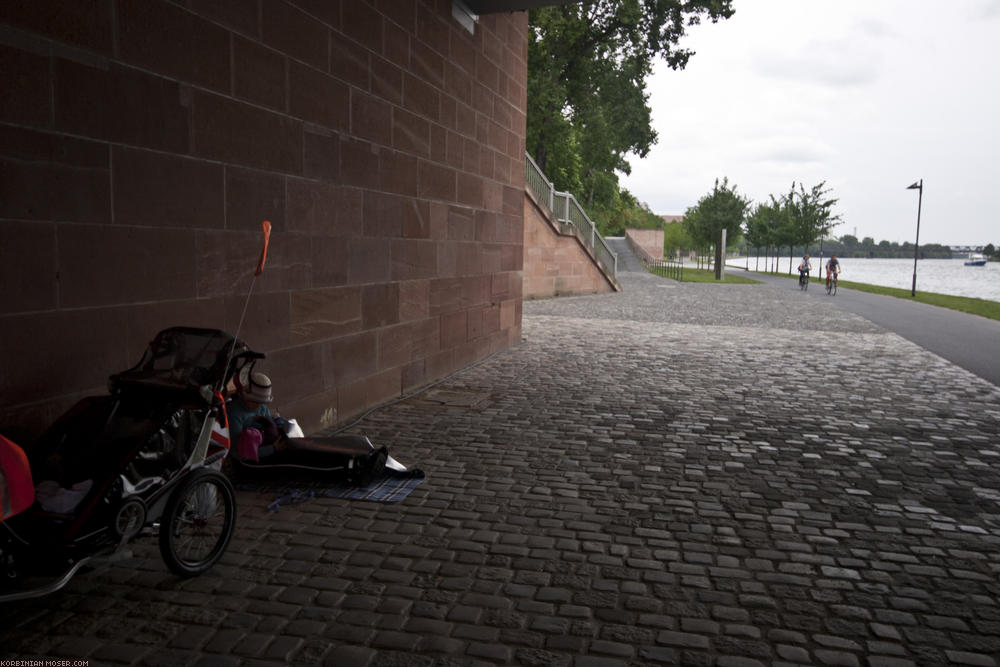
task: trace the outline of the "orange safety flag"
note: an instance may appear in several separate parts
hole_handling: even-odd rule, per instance
[[[21,512],[31,506],[35,499],[35,492],[31,474],[30,465],[24,451],[17,445],[0,434],[0,521],[4,520]]]
[[[271,223],[266,220],[262,222],[262,227],[264,234],[264,240],[259,261],[253,276],[259,276],[263,270],[266,260],[269,242],[269,238],[271,229]]]

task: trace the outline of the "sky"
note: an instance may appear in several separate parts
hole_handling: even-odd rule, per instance
[[[919,244],[1000,245],[1000,0],[734,0],[735,16],[718,23],[707,22],[690,28],[680,45],[696,52],[684,70],[672,70],[660,60],[648,82],[649,103],[659,141],[645,158],[630,157],[632,172],[621,183],[659,215],[681,215],[712,189],[716,178],[726,178],[755,203],[787,193],[795,181],[808,189],[824,180],[843,222],[831,233],[899,242],[915,241],[920,203]],[[917,191],[905,188],[923,179],[922,204]]]

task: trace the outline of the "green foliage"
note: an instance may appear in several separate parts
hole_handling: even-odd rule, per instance
[[[767,248],[779,245],[783,240],[780,230],[787,229],[788,225],[786,220],[787,212],[781,203],[772,196],[769,201],[757,204],[746,220],[746,234],[747,242],[754,247],[762,247]]]
[[[829,191],[822,182],[814,186],[807,192],[800,182],[797,190],[794,181],[790,193],[786,196],[783,203],[787,210],[789,228],[785,240],[791,245],[798,244],[807,245],[827,235],[832,228],[840,222],[840,216],[833,213],[833,207],[839,200],[827,198]]]
[[[683,223],[688,234],[695,242],[703,247],[718,243],[723,229],[727,231],[727,244],[736,243],[742,230],[742,225],[751,200],[737,193],[735,185],[730,186],[726,177],[721,184],[717,178],[712,192],[703,196],[695,206],[688,209],[685,215]]]
[[[528,54],[527,117],[527,148],[543,172],[553,181],[558,190],[572,192],[598,224],[615,230],[631,216],[644,217],[640,212],[625,213],[631,195],[622,197],[617,174],[631,172],[626,156],[632,153],[643,158],[656,141],[645,85],[655,59],[661,57],[676,70],[684,67],[692,53],[676,46],[687,26],[699,23],[703,16],[714,22],[732,15],[731,0],[588,0],[531,10]]]
[[[664,257],[670,257],[674,256],[680,251],[693,249],[696,247],[694,241],[687,231],[683,222],[664,223]]]

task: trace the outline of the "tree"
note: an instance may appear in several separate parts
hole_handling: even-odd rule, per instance
[[[746,220],[747,240],[757,248],[763,247],[765,251],[765,271],[769,248],[773,245],[777,245],[778,229],[781,225],[784,212],[782,205],[772,195],[769,202],[760,203],[755,206],[753,211]]]
[[[677,222],[672,222],[664,223],[664,256],[675,256],[679,251],[693,249],[696,245],[687,232],[683,222]]]
[[[826,235],[840,220],[840,216],[833,213],[833,207],[839,200],[826,198],[830,191],[825,186],[825,181],[813,186],[808,192],[800,182],[797,189],[794,181],[789,193],[783,200],[787,213],[787,221],[788,227],[784,236],[785,243],[789,245],[790,260],[789,275],[794,261],[793,248],[797,244],[805,247]]]
[[[676,45],[688,26],[699,23],[704,16],[713,22],[733,15],[732,0],[588,0],[532,10],[529,15],[527,145],[540,169],[554,182],[557,189],[573,192],[585,207],[604,211],[617,209],[619,189],[617,173],[631,173],[626,157],[630,152],[643,158],[656,141],[645,85],[655,59],[661,56],[673,69],[682,69],[693,53]]]
[[[703,196],[695,206],[688,209],[684,218],[684,225],[689,235],[704,248],[715,243],[715,267],[716,279],[722,279],[722,266],[724,249],[720,243],[722,229],[726,230],[727,244],[737,242],[750,200],[737,192],[735,185],[729,186],[728,178],[724,178],[721,184],[717,178],[712,192]]]

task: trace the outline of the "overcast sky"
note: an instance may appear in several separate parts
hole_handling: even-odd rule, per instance
[[[843,221],[832,233],[900,242],[915,240],[918,192],[905,187],[924,179],[920,243],[1000,245],[1000,0],[734,0],[735,14],[730,20],[693,27],[681,43],[696,52],[684,70],[674,71],[660,62],[649,82],[650,104],[659,141],[645,159],[631,158],[632,172],[622,183],[657,214],[682,214],[712,188],[716,177],[726,177],[755,202],[786,193],[794,180],[810,186],[826,180]]]

